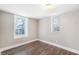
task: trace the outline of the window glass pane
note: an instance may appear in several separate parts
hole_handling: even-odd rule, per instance
[[[55,18],[54,16],[53,23],[53,27],[54,31],[60,31],[59,22],[59,17],[57,15]]]
[[[28,18],[23,16],[15,15],[14,16],[14,20],[15,18],[14,23],[14,38],[18,38],[27,37],[28,35]]]
[[[25,17],[22,16],[18,16],[16,20],[16,35],[21,35],[25,34]]]
[[[55,31],[53,32],[57,31],[60,31],[60,21],[59,16],[53,16],[55,17],[51,17],[51,32]]]

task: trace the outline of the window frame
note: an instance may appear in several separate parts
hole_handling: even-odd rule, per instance
[[[59,32],[60,30],[60,17],[58,16],[51,16],[51,32]],[[55,25],[55,23],[56,23],[56,24]],[[55,28],[56,28],[56,29],[55,30]]]
[[[14,15],[14,39],[21,38],[28,37],[28,18],[23,16],[18,15]],[[16,21],[18,18],[19,17],[24,17],[25,18],[25,22],[23,23],[25,23],[24,28],[25,32],[24,30],[25,34],[21,35],[17,35],[16,32]]]

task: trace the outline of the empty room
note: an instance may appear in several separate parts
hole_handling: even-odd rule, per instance
[[[0,4],[0,55],[79,55],[79,5],[77,4]]]

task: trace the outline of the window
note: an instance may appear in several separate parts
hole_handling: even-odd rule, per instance
[[[55,31],[53,32],[60,31],[60,27],[59,24],[60,26],[60,21],[59,16],[53,16],[55,17],[51,17],[51,32]]]
[[[15,29],[14,34],[15,39],[16,38],[27,37],[28,33],[28,18],[27,18],[23,16],[15,15],[14,18],[15,22],[13,23],[15,24],[14,31]]]

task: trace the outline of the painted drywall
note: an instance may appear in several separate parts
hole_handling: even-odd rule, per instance
[[[75,11],[69,12],[59,15],[58,17],[60,18],[60,31],[58,32],[53,32],[55,31],[51,32],[51,17],[47,17],[40,20],[39,23],[39,37],[40,39],[48,41],[54,43],[67,47],[72,48],[78,50],[79,50],[79,10]]]
[[[37,20],[32,20],[34,19],[29,18],[28,23],[28,37],[18,38],[20,39],[14,39],[14,14],[9,13],[1,11],[0,12],[0,48],[9,46],[22,43],[30,40],[38,38],[37,37]]]

